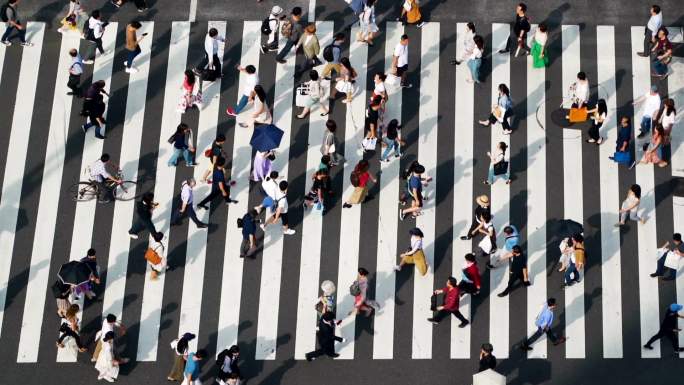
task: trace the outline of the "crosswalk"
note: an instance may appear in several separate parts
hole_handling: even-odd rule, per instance
[[[123,23],[110,23],[104,35],[105,55],[98,55],[88,77],[106,82],[109,97],[105,141],[81,132],[80,100],[65,96],[70,49],[88,45],[76,35],[59,35],[40,22],[27,23],[32,48],[0,48],[1,85],[16,77],[15,104],[2,106],[9,138],[1,145],[4,164],[0,201],[0,341],[16,351],[16,362],[77,362],[77,355],[53,347],[59,325],[49,287],[61,263],[81,258],[89,247],[96,247],[102,276],[99,302],[80,304],[82,332],[94,334],[102,316],[112,313],[129,326],[127,353],[136,361],[164,361],[169,340],[187,331],[198,335],[190,348],[206,347],[214,353],[234,343],[247,344],[246,353],[255,360],[301,359],[316,346],[316,303],[322,279],[336,282],[340,336],[347,341],[337,346],[340,359],[431,359],[445,351],[451,359],[474,359],[483,340],[493,343],[500,359],[516,354],[513,347],[534,330],[534,318],[549,295],[559,299],[560,327],[569,337],[561,354],[567,359],[621,358],[634,352],[644,359],[668,355],[656,341],[652,352],[633,345],[658,332],[663,304],[684,300],[684,277],[676,276],[676,299],[648,274],[655,269],[655,249],[684,225],[684,201],[660,185],[673,177],[684,177],[684,128],[679,118],[672,132],[671,165],[661,170],[642,164],[629,171],[611,162],[619,117],[626,115],[639,122],[640,107],[617,107],[625,100],[639,97],[653,84],[648,60],[636,55],[643,38],[643,27],[596,26],[563,25],[557,30],[547,51],[556,56],[547,70],[532,68],[532,59],[490,53],[505,47],[511,26],[497,22],[480,28],[489,36],[485,83],[471,84],[467,65],[449,66],[448,61],[462,49],[464,24],[426,23],[420,30],[387,21],[375,48],[355,42],[359,26],[348,27],[345,54],[358,73],[357,92],[349,105],[330,101],[331,115],[323,118],[315,108],[306,120],[297,120],[294,102],[300,61],[291,53],[286,64],[275,66],[272,57],[259,54],[261,21],[192,23],[142,22],[142,53],[136,60],[137,72],[123,75]],[[248,79],[233,68],[254,64],[267,91],[274,124],[285,131],[273,168],[289,181],[290,220],[297,234],[285,237],[276,224],[259,234],[261,249],[255,260],[238,257],[242,234],[235,221],[259,201],[258,186],[248,183],[252,156],[251,129],[240,127],[222,111],[237,100]],[[461,312],[473,323],[462,329],[454,319],[448,327],[429,324],[429,295],[451,275],[460,278],[465,255],[478,244],[460,239],[471,222],[474,197],[485,192],[490,198],[497,232],[510,223],[522,230],[531,286],[504,297],[495,296],[508,285],[508,266],[483,273],[482,295],[461,298]],[[217,132],[226,134],[234,204],[197,212],[201,220],[217,224],[209,230],[168,226],[181,180],[192,177],[199,181],[207,166],[200,154],[195,169],[167,167],[170,147],[166,141],[181,121],[192,125],[198,153],[209,147]],[[137,180],[140,191],[153,191],[160,206],[154,213],[154,223],[163,234],[172,270],[152,280],[143,258],[146,239],[131,241],[126,232],[133,219],[134,201],[121,201],[105,206],[92,201],[75,204],[65,190],[104,151],[111,153],[127,179]],[[410,36],[410,90],[389,84],[385,120],[399,119],[407,144],[402,159],[378,163],[379,152],[359,152],[368,93],[376,71],[390,71],[395,46],[404,32]],[[559,127],[553,119],[560,103],[552,98],[565,92],[581,69],[589,74],[595,98],[605,98],[609,113],[600,133],[608,143],[598,147],[586,143],[578,126]],[[184,71],[199,62],[205,32],[212,26],[228,38],[218,55],[224,59],[224,77],[203,85],[203,108],[182,115],[177,111]],[[300,194],[309,191],[319,158],[327,118],[338,121],[338,151],[347,162],[332,172],[336,204],[326,216],[302,211]],[[580,283],[562,291],[555,263],[558,257],[556,221],[571,218],[598,235],[587,239],[588,265]],[[399,172],[416,158],[433,179],[422,216],[398,220],[396,199],[406,186]],[[499,83],[511,86],[518,127],[510,137],[497,125],[485,129],[476,123],[497,99]],[[346,316],[355,301],[347,292],[359,266],[371,270],[370,294],[381,306],[370,321]],[[365,156],[378,180],[369,203],[342,210],[341,202],[352,193],[350,175],[353,165]],[[408,229],[417,225],[424,232],[428,273],[421,277],[408,268],[396,273],[397,257],[408,244]],[[489,162],[485,154],[500,141],[510,145],[513,184],[482,185]],[[625,230],[614,227],[623,195],[631,182],[642,186],[641,208],[648,221]],[[679,104],[684,102],[684,58],[674,58],[669,78],[656,84]],[[342,24],[319,20],[316,31],[322,48],[328,45]],[[542,338],[526,358],[548,359],[552,347]],[[590,325],[586,314],[589,309],[600,314],[601,324]],[[211,187],[199,182],[194,197],[207,195]],[[673,40],[682,42],[682,28],[672,27]],[[630,68],[629,83],[618,68]],[[249,107],[236,121],[249,120]],[[623,313],[623,309],[638,309],[638,315]],[[635,139],[638,157],[643,139]],[[52,95],[40,94],[48,85]]]

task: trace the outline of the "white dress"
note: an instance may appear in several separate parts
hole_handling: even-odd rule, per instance
[[[264,123],[268,124],[272,122],[272,117],[269,109],[267,105],[260,100],[258,96],[255,96],[254,101],[254,110],[250,113],[253,113],[259,110],[264,106],[264,110],[256,117],[252,118],[254,123]]]
[[[106,378],[117,379],[119,372],[119,367],[113,364],[113,346],[111,342],[102,342],[102,349],[95,364],[96,371],[98,370],[100,378]]]
[[[367,37],[367,33],[376,33],[380,30],[376,23],[375,12],[374,6],[369,7],[364,5],[364,10],[360,16],[360,23],[364,37]]]
[[[156,264],[152,264],[149,262],[151,268],[158,273],[162,273],[162,272],[166,271],[167,262],[166,259],[165,246],[160,242],[156,242],[150,235],[149,240],[149,247],[155,251],[161,258],[160,263]]]

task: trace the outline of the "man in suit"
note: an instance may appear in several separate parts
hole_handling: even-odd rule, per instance
[[[343,342],[344,339],[335,335],[335,326],[342,321],[335,321],[333,312],[325,312],[321,317],[318,326],[317,341],[318,339],[319,348],[305,355],[307,361],[311,361],[322,355],[327,355],[333,358],[340,356],[336,352],[335,354],[334,341]]]

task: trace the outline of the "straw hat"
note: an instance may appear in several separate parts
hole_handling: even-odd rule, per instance
[[[476,198],[476,202],[480,205],[483,206],[488,206],[489,204],[489,200],[487,196],[485,195],[481,195]]]
[[[272,7],[271,14],[275,16],[279,16],[283,11],[283,10],[280,6],[276,5],[275,5]]]
[[[332,281],[328,280],[324,280],[321,285],[321,289],[326,296],[334,294],[336,290],[335,284]]]

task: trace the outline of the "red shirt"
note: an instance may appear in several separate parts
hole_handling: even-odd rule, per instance
[[[481,286],[481,276],[478,268],[476,264],[474,262],[472,265],[464,269],[463,269],[467,277],[471,280],[472,280],[474,285],[479,289]]]
[[[668,38],[667,37],[663,39],[658,39],[657,44],[656,53],[660,55],[661,54],[666,52],[670,50],[672,50],[672,45]]]
[[[454,311],[459,309],[459,291],[458,287],[450,288],[448,286],[442,289],[445,295],[444,305],[444,310],[450,311]]]
[[[359,187],[365,187],[367,184],[370,177],[370,176],[368,172],[365,172],[359,175]]]

